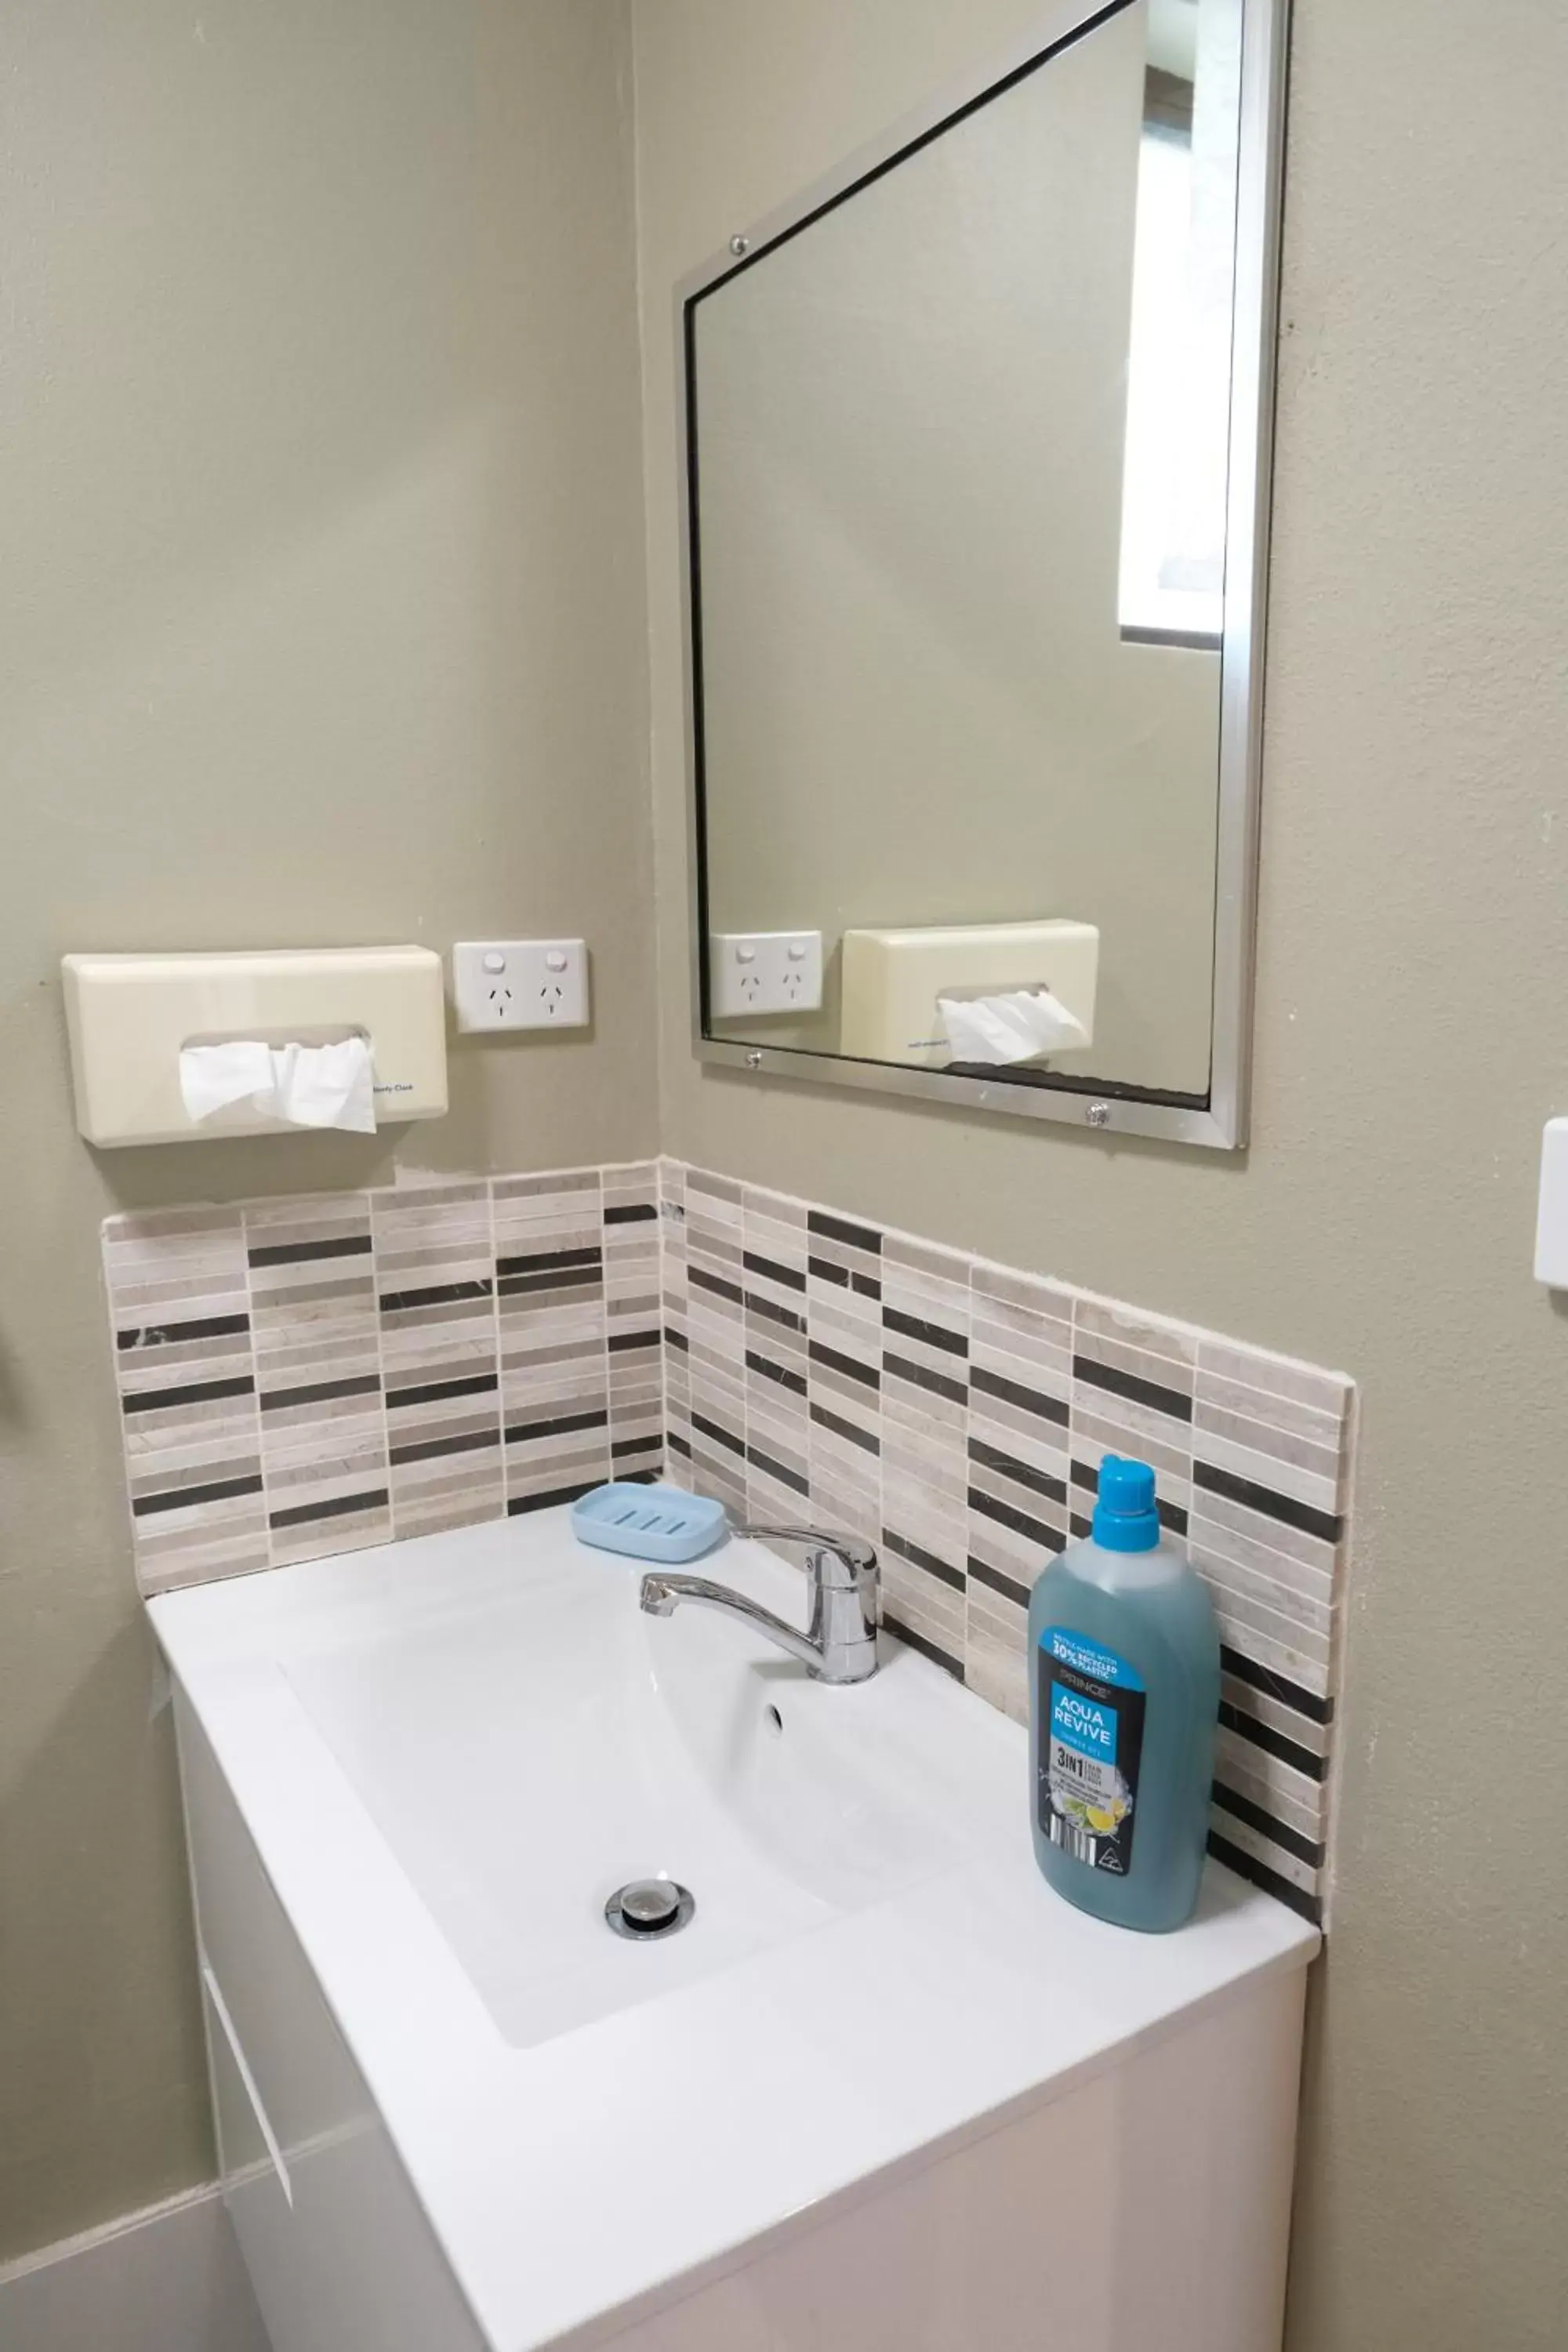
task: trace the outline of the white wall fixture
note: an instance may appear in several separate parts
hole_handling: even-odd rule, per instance
[[[79,1130],[96,1146],[117,1146],[296,1131],[298,1124],[331,1125],[331,1119],[289,1120],[241,1097],[205,1117],[193,1116],[181,1085],[184,1049],[247,1044],[310,1052],[360,1037],[369,1045],[374,1118],[382,1124],[443,1116],[447,1108],[445,1014],[440,957],[424,947],[402,946],[235,953],[66,955],[62,970]]]
[[[1536,1281],[1553,1288],[1568,1290],[1568,1118],[1559,1117],[1548,1121],[1543,1131],[1536,1236],[1534,1270]]]
[[[822,1002],[823,941],[820,930],[714,934],[711,940],[712,1014],[717,1017],[740,1017],[818,1009]]]
[[[563,1029],[585,1025],[591,1017],[587,947],[581,938],[546,940],[458,942],[452,949],[453,992],[458,1028],[464,1033],[502,1032],[524,1029]]]

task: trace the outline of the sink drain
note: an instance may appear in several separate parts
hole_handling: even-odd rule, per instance
[[[688,1924],[695,1913],[695,1899],[689,1890],[671,1880],[657,1878],[630,1881],[610,1896],[605,1906],[605,1916],[612,1930],[629,1940],[653,1940],[677,1932]]]

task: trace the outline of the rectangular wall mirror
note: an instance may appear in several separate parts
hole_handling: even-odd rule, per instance
[[[1058,6],[1014,57],[728,247],[679,289],[698,1053],[755,1069],[1228,1148],[1245,1139],[1285,0],[1125,0],[1093,12]]]

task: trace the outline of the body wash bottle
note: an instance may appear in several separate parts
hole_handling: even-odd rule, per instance
[[[1083,1910],[1131,1927],[1161,1932],[1181,1926],[1196,1902],[1206,1844],[1220,1682],[1219,1634],[1206,1588],[1159,1527],[1153,1471],[1146,1465],[1109,1454],[1102,1462],[1090,1537],[1069,1545],[1036,1580],[1028,1612],[1033,1828],[1038,1866],[1055,1890]]]

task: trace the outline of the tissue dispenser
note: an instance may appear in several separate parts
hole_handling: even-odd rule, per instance
[[[942,995],[970,996],[1045,987],[1078,1019],[1092,1043],[1100,937],[1097,925],[1056,918],[1042,921],[987,925],[847,929],[842,936],[840,1052],[855,1058],[942,1069],[953,1058],[936,1005]]]
[[[395,947],[174,955],[74,954],[63,958],[62,971],[79,1131],[92,1144],[112,1146],[307,1131],[237,1105],[198,1123],[186,1113],[180,1086],[180,1053],[185,1046],[255,1038],[270,1045],[326,1045],[357,1034],[367,1038],[374,1061],[375,1109],[380,1124],[442,1116],[447,1108],[445,1005],[442,959],[428,948]]]

